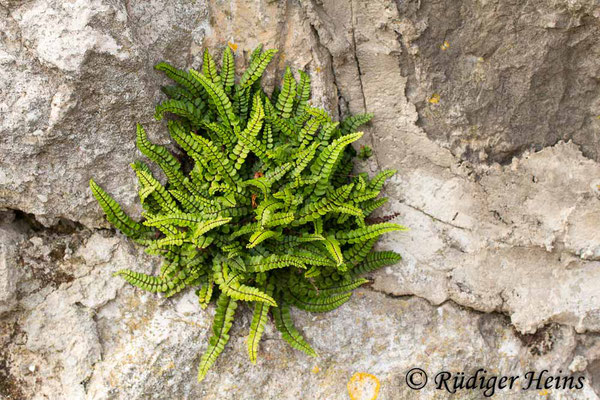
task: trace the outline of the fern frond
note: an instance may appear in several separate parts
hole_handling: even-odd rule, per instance
[[[297,90],[297,102],[295,114],[298,116],[302,115],[304,112],[308,103],[310,96],[310,76],[303,71],[299,70],[300,79]]]
[[[190,91],[181,86],[177,85],[171,85],[169,86],[165,86],[161,87],[161,91],[171,99],[180,100],[194,101],[195,97]]]
[[[403,226],[392,223],[381,223],[372,225],[346,232],[341,232],[336,234],[336,238],[342,243],[348,243],[350,244],[363,242],[371,239],[376,238],[385,233],[395,231],[402,231],[407,229]]]
[[[226,128],[221,124],[214,122],[206,123],[205,122],[204,127],[211,132],[213,132],[222,144],[228,147],[230,147],[234,144],[236,140],[236,136],[230,130]]]
[[[217,301],[217,305],[212,328],[213,334],[209,342],[209,346],[201,358],[198,373],[198,381],[201,382],[205,377],[209,369],[214,363],[223,350],[229,339],[229,331],[232,325],[234,315],[237,304],[235,300],[222,293]]]
[[[190,73],[204,88],[209,95],[216,108],[218,114],[223,122],[234,130],[239,127],[238,119],[236,115],[234,114],[232,105],[227,95],[219,84],[214,83],[211,79],[200,73],[192,69]]]
[[[232,218],[220,217],[222,218],[218,218],[200,222],[197,224],[193,232],[193,237],[199,237],[216,228],[230,222]]]
[[[279,233],[274,231],[268,230],[263,230],[265,231],[260,231],[256,232],[250,237],[249,242],[246,247],[249,248],[253,248],[265,240],[275,237],[279,235]]]
[[[311,312],[327,312],[339,307],[349,300],[352,294],[353,293],[346,293],[338,294],[327,297],[321,297],[323,296],[316,297],[302,296],[290,291],[286,299],[291,302],[294,306],[303,310]]]
[[[375,252],[368,254],[363,262],[351,270],[352,275],[359,275],[365,273],[371,272],[380,268],[387,265],[391,265],[395,264],[403,258],[399,254],[392,251],[381,251],[379,252]]]
[[[348,301],[353,290],[368,281],[357,276],[398,261],[400,256],[392,252],[372,252],[380,234],[405,228],[387,222],[398,214],[367,220],[375,225],[367,225],[364,219],[387,200],[378,197],[386,181],[395,171],[383,171],[370,179],[367,173],[352,174],[357,152],[351,144],[363,135],[355,129],[372,117],[368,114],[348,117],[341,124],[333,121],[326,109],[310,105],[310,77],[300,70],[297,82],[291,69],[286,67],[282,83],[267,94],[261,85],[261,77],[277,50],[262,51],[261,45],[250,54],[249,65],[236,85],[233,48],[225,46],[219,70],[211,54],[205,49],[201,72],[180,70],[161,62],[155,67],[176,82],[161,89],[169,99],[156,106],[155,117],[160,120],[168,113],[168,132],[183,152],[170,154],[169,147],[152,143],[143,127],[137,126],[136,141],[138,149],[164,172],[165,181],[140,160],[130,164],[138,177],[138,192],[143,210],[143,223],[132,220],[112,198],[91,180],[89,186],[112,224],[145,248],[147,254],[162,256],[163,260],[158,277],[124,269],[116,273],[134,286],[170,297],[189,287],[195,287],[200,307],[206,308],[215,292],[219,293],[209,346],[201,358],[197,377],[202,380],[227,343],[237,300],[254,302],[254,311],[247,343],[250,360],[254,363],[269,311],[274,315],[276,327],[293,347],[312,355],[317,355],[293,325],[290,313],[291,306],[314,312],[329,311]],[[364,147],[357,157],[365,157],[373,151]]]
[[[229,160],[211,141],[200,136],[191,134],[197,142],[202,148],[206,157],[214,166],[220,175],[225,181],[233,187],[235,187],[235,180],[236,172]]]
[[[163,72],[171,79],[179,84],[185,88],[196,98],[201,97],[204,91],[201,85],[192,77],[190,73],[180,70],[176,68],[165,62],[161,62],[156,64],[154,68],[159,71]]]
[[[273,298],[265,293],[254,287],[245,285],[239,282],[240,274],[230,276],[227,268],[225,264],[216,263],[214,269],[214,276],[215,282],[219,287],[223,293],[237,300],[263,302],[277,308],[277,304]]]
[[[293,110],[294,101],[296,94],[296,85],[297,85],[290,68],[288,66],[284,75],[283,83],[282,88],[277,100],[276,108],[279,112],[280,118],[290,118],[292,114]]]
[[[332,235],[325,238],[321,242],[325,248],[331,256],[331,257],[335,262],[338,267],[343,264],[344,260],[342,251],[340,247],[340,244],[338,240],[336,240],[335,236]]]
[[[192,227],[196,225],[203,220],[202,214],[193,214],[178,212],[171,214],[159,215],[148,218],[148,219],[142,223],[147,226],[155,227],[163,225],[172,225],[184,227]]]
[[[307,107],[306,112],[307,114],[311,116],[320,123],[323,124],[328,124],[332,123],[332,121],[329,115],[325,110],[321,108]]]
[[[343,202],[349,195],[353,187],[353,184],[349,184],[339,188],[321,200],[309,204],[299,211],[298,215],[296,215],[296,219],[292,222],[292,225],[301,225],[305,223],[314,221],[318,219],[322,216],[335,209],[337,205]]]
[[[250,86],[260,79],[264,71],[269,63],[273,57],[278,51],[274,49],[269,49],[263,53],[255,56],[252,60],[247,70],[245,71],[240,80],[240,84],[241,88],[245,88]]]
[[[328,182],[342,152],[346,146],[362,137],[363,133],[361,132],[356,132],[339,138],[335,140],[326,148],[321,152],[318,159],[311,167],[311,171],[314,175],[319,177],[319,181],[315,190],[315,195],[321,195],[327,190]]]
[[[235,64],[233,54],[228,45],[223,52],[221,71],[221,81],[226,92],[230,91],[234,85],[235,71]]]
[[[113,275],[119,276],[132,285],[139,288],[153,293],[160,292],[164,292],[169,289],[167,283],[159,278],[154,276],[142,273],[129,270],[120,270]]]
[[[127,236],[133,238],[137,238],[143,233],[149,230],[126,215],[118,203],[98,185],[90,178],[90,187],[94,196],[100,205],[107,217],[108,221],[112,223],[113,225]]]
[[[279,269],[284,268],[289,266],[293,266],[299,268],[305,269],[306,267],[302,260],[294,256],[288,255],[274,255],[276,254],[265,257],[262,256],[251,258],[249,263],[247,265],[247,270],[253,272],[264,272],[269,271],[275,269]]]
[[[365,217],[370,215],[375,210],[385,204],[389,199],[385,197],[381,198],[367,201],[360,205],[361,208]]]
[[[310,118],[306,124],[300,131],[299,136],[299,140],[301,143],[301,149],[309,145],[313,140],[321,124],[319,120],[315,118]]]
[[[367,123],[373,118],[373,114],[367,113],[365,114],[359,114],[353,115],[347,118],[342,122],[340,127],[342,135],[344,135],[355,132],[358,127]]]
[[[378,238],[374,236],[374,238],[354,244],[353,246],[344,251],[344,257],[346,262],[354,264],[361,262],[371,251]]]
[[[308,355],[316,357],[317,353],[312,348],[305,340],[295,327],[293,323],[289,309],[289,304],[284,303],[272,310],[273,315],[276,327],[280,332],[283,339],[289,343],[292,347],[305,353]]]
[[[132,166],[139,180],[140,184],[144,187],[152,187],[153,189],[150,194],[155,199],[159,206],[164,212],[173,213],[180,211],[171,195],[167,191],[153,175],[145,168],[140,168],[140,164],[134,164]]]
[[[163,146],[156,145],[150,142],[144,129],[141,124],[137,123],[137,138],[136,143],[139,150],[150,159],[159,165],[167,177],[167,178],[178,190],[185,190],[185,181],[186,179],[181,171],[181,165],[177,159]]]
[[[203,283],[197,294],[198,296],[198,300],[199,304],[202,309],[207,309],[208,305],[211,300],[213,292],[214,282],[209,274]]]
[[[386,180],[390,178],[392,176],[398,171],[394,170],[386,170],[381,172],[380,172],[370,181],[368,185],[368,189],[374,191],[379,192],[382,188]]]
[[[321,296],[330,296],[342,293],[350,292],[366,283],[370,282],[368,279],[361,278],[357,279],[351,280],[346,280],[341,282],[329,285],[319,286],[315,289],[311,287],[307,290],[308,295],[312,297]]]
[[[269,305],[263,302],[255,302],[252,321],[251,321],[249,334],[247,338],[247,347],[250,361],[254,364],[256,364],[259,344],[260,340],[265,329],[265,326],[268,319],[268,314],[270,307]],[[266,287],[265,294],[272,295],[274,288],[272,284],[270,284]]]
[[[163,119],[165,113],[170,113],[185,118],[195,126],[198,127],[202,126],[204,110],[203,108],[197,108],[193,103],[186,101],[172,99],[166,100],[156,106],[154,115],[155,119],[159,121]]]
[[[221,85],[221,78],[217,71],[216,63],[206,48],[203,53],[203,74],[213,82],[217,85]]]
[[[263,124],[264,114],[262,103],[259,96],[255,96],[254,98],[252,110],[248,124],[244,131],[240,133],[235,132],[239,142],[248,148],[257,156],[266,163],[270,163],[270,158],[268,154],[268,149],[258,140],[256,138],[261,129]],[[236,163],[236,168],[239,169],[244,161]]]

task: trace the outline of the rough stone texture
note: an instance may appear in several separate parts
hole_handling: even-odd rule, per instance
[[[185,2],[76,0],[72,1],[0,1],[0,208],[18,210],[0,213],[0,399],[145,399],[149,398],[348,399],[346,385],[355,372],[373,373],[381,383],[380,399],[449,398],[429,385],[419,393],[408,390],[403,377],[409,368],[419,366],[431,374],[443,369],[472,372],[481,366],[499,373],[522,375],[533,368],[584,374],[587,386],[581,391],[550,391],[560,399],[594,399],[600,391],[600,196],[598,68],[600,7],[593,0],[547,1],[465,1],[451,8],[444,1],[328,0],[251,1],[243,0]],[[219,50],[228,42],[235,43],[240,67],[258,42],[281,50],[263,82],[271,87],[286,65],[307,70],[313,78],[313,100],[338,115],[368,111],[376,114],[362,142],[373,146],[375,157],[359,166],[364,172],[393,167],[399,171],[385,189],[391,200],[382,214],[394,213],[411,231],[388,236],[379,247],[395,249],[404,255],[402,263],[373,274],[373,284],[360,290],[350,303],[328,315],[293,314],[321,356],[314,360],[290,349],[269,326],[256,368],[246,361],[244,339],[250,319],[248,309],[240,309],[230,345],[203,384],[194,383],[198,356],[204,348],[213,310],[201,313],[191,292],[167,301],[131,288],[110,274],[124,266],[148,272],[159,262],[106,227],[86,184],[92,175],[134,215],[138,213],[134,177],[127,165],[141,155],[134,149],[134,122],[142,122],[156,142],[168,143],[163,125],[151,117],[164,80],[151,66],[163,59],[180,66],[198,67],[205,46]],[[540,391],[499,392],[497,398],[540,398]],[[462,393],[465,398],[481,398],[481,392]]]
[[[17,305],[17,284],[21,277],[21,269],[19,263],[19,253],[17,248],[23,239],[22,234],[15,225],[11,224],[14,218],[13,213],[0,212],[0,217],[5,221],[0,224],[0,315],[10,311]]]

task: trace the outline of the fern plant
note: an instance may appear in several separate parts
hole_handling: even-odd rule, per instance
[[[236,83],[234,57],[228,46],[223,53],[220,71],[210,53],[204,52],[202,71],[183,71],[161,61],[156,67],[176,83],[162,88],[168,99],[156,106],[156,120],[169,115],[168,128],[170,135],[189,157],[181,162],[164,147],[151,143],[141,125],[137,124],[137,148],[161,168],[166,178],[164,185],[143,161],[136,161],[131,165],[139,180],[139,197],[144,210],[142,222],[137,222],[126,215],[116,201],[91,179],[90,184],[92,192],[112,224],[124,234],[147,248],[145,252],[165,259],[157,276],[125,269],[115,273],[134,286],[169,297],[188,287],[195,287],[200,307],[205,308],[216,297],[216,310],[208,347],[200,360],[198,379],[202,380],[226,345],[238,301],[250,302],[254,310],[247,341],[250,362],[256,362],[261,337],[270,313],[282,336],[291,346],[313,356],[317,354],[295,327],[290,312],[292,307],[314,312],[327,312],[347,302],[353,290],[368,281],[359,275],[399,261],[401,257],[394,252],[371,250],[381,234],[405,228],[389,222],[369,224],[368,216],[387,201],[378,197],[384,183],[395,171],[386,169],[371,179],[364,173],[351,175],[355,151],[349,145],[364,135],[356,128],[372,119],[370,114],[352,116],[339,123],[333,121],[326,111],[310,106],[310,77],[300,70],[298,82],[289,68],[285,71],[282,85],[269,96],[262,89],[259,79],[277,51],[258,48],[252,53],[248,67]]]

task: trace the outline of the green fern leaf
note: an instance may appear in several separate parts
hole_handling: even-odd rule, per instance
[[[310,79],[309,75],[304,72],[304,71],[299,70],[300,79],[297,90],[297,96],[298,96],[295,114],[298,116],[302,115],[304,113],[310,97]]]
[[[265,326],[268,319],[268,314],[270,307],[269,305],[263,302],[255,302],[255,304],[252,321],[250,325],[250,331],[247,340],[247,347],[250,360],[253,364],[256,364],[259,344],[260,340],[265,329]],[[265,294],[272,295],[274,288],[272,284],[269,284],[265,290]]]
[[[395,231],[403,231],[407,229],[403,226],[391,223],[381,223],[372,225],[346,232],[341,232],[336,234],[336,238],[342,243],[348,243],[350,244],[363,242],[371,239],[376,238],[385,233]]]
[[[209,95],[216,108],[216,110],[222,121],[233,130],[239,128],[238,117],[234,114],[232,105],[227,95],[219,84],[214,83],[211,79],[200,73],[192,69],[190,72],[193,77],[201,84]]]
[[[356,132],[339,138],[334,141],[326,148],[322,151],[317,160],[311,167],[311,171],[314,175],[319,177],[319,182],[315,190],[315,195],[321,195],[326,192],[328,186],[328,182],[342,152],[346,146],[362,137],[363,133],[361,132]]]
[[[240,84],[241,88],[245,88],[250,86],[260,79],[264,71],[269,63],[273,57],[278,51],[274,49],[269,49],[262,54],[255,56],[247,70],[245,71],[240,80]]]
[[[276,327],[280,332],[284,340],[286,341],[294,348],[304,352],[308,355],[316,357],[317,353],[312,348],[304,339],[295,327],[293,323],[289,309],[289,305],[284,303],[272,310],[273,315]]]
[[[298,295],[293,292],[289,292],[286,300],[290,301],[296,307],[309,312],[327,312],[339,307],[349,300],[352,294],[353,293],[345,293],[334,295],[327,297],[311,297]]]
[[[289,255],[271,255],[267,257],[260,256],[251,258],[249,263],[247,265],[247,270],[253,272],[264,272],[269,271],[275,269],[281,269],[289,266],[293,266],[299,268],[305,269],[306,267],[302,260],[296,257]]]
[[[276,108],[279,112],[280,117],[286,119],[291,117],[293,111],[293,107],[296,94],[296,82],[291,71],[289,67],[285,71],[281,92],[277,100]]]
[[[242,284],[238,281],[242,275],[239,273],[229,274],[228,269],[225,264],[216,263],[214,267],[214,276],[215,282],[223,293],[237,300],[263,302],[277,308],[277,304],[272,297],[256,288]]]
[[[217,85],[221,85],[221,76],[218,74],[216,64],[214,60],[206,48],[203,53],[203,74],[213,82]]]
[[[228,45],[223,52],[221,72],[221,80],[226,92],[231,90],[234,85],[235,73],[235,64],[233,54]]]
[[[345,119],[342,123],[340,128],[343,136],[344,135],[355,132],[358,127],[367,123],[373,118],[373,114],[368,113],[364,114],[359,114],[351,116]]]
[[[279,233],[274,231],[268,230],[264,230],[266,231],[260,231],[256,232],[250,237],[248,245],[245,247],[249,248],[253,248],[265,240],[275,237],[279,235]]]
[[[336,240],[335,236],[332,235],[327,237],[321,242],[325,248],[331,256],[331,257],[335,262],[338,267],[343,264],[344,260],[342,251],[340,247],[340,243]]]
[[[379,237],[374,237],[374,238],[354,244],[353,246],[344,251],[344,257],[346,262],[354,264],[361,262],[371,251],[378,238]]]
[[[158,104],[155,109],[155,119],[159,121],[163,119],[165,113],[169,113],[180,116],[191,122],[194,126],[199,127],[203,125],[203,121],[204,107],[196,107],[192,102],[170,99]],[[198,103],[201,105],[204,103]]]
[[[395,264],[403,258],[400,255],[392,251],[381,251],[379,252],[374,252],[368,254],[363,262],[351,270],[351,273],[356,276],[365,273],[371,272],[380,268],[387,265],[391,265]]]
[[[193,232],[193,237],[199,237],[210,231],[231,221],[232,218],[217,218],[212,220],[203,221],[197,224]]]
[[[165,73],[168,77],[176,82],[185,88],[196,98],[201,97],[204,91],[201,85],[192,77],[190,73],[177,69],[165,62],[159,62],[154,68]]]
[[[191,287],[195,288],[200,308],[206,308],[215,292],[219,293],[209,346],[201,359],[198,376],[201,381],[227,343],[237,300],[254,302],[254,313],[248,337],[248,353],[252,362],[256,362],[258,347],[270,310],[284,339],[294,347],[312,355],[317,355],[293,325],[290,313],[292,305],[308,311],[322,312],[334,309],[348,300],[352,291],[368,281],[357,276],[398,261],[400,256],[392,252],[372,252],[380,234],[404,228],[399,225],[386,223],[367,226],[364,219],[387,200],[378,197],[386,181],[395,171],[383,171],[370,179],[366,173],[352,174],[357,151],[350,145],[362,136],[356,129],[371,118],[370,114],[348,117],[341,124],[333,121],[326,109],[310,106],[310,77],[300,70],[298,83],[290,68],[286,68],[281,86],[275,86],[270,94],[264,92],[260,79],[277,50],[262,51],[261,45],[250,54],[249,65],[236,85],[234,53],[225,45],[220,71],[207,49],[203,53],[202,72],[179,70],[164,62],[155,67],[176,82],[161,89],[169,99],[156,106],[155,115],[159,120],[168,115],[168,131],[181,150],[176,154],[151,142],[142,126],[137,126],[136,142],[140,151],[164,172],[164,180],[140,160],[130,164],[138,177],[138,192],[143,210],[143,223],[137,222],[128,217],[114,200],[92,181],[89,186],[112,224],[145,248],[147,254],[162,256],[163,262],[158,276],[126,270],[116,273],[134,286],[169,297]],[[358,156],[373,152],[363,148]]]
[[[165,147],[156,145],[150,142],[144,129],[141,124],[137,124],[137,146],[140,151],[150,159],[159,165],[167,177],[170,183],[180,190],[185,190],[186,185],[185,184],[186,179],[181,171],[181,166],[179,162]]]
[[[232,325],[234,315],[237,304],[235,300],[222,293],[217,301],[217,306],[212,328],[213,334],[209,342],[209,346],[201,358],[198,373],[198,381],[201,382],[205,377],[209,369],[214,363],[223,350],[229,339],[229,331]]]
[[[149,230],[133,220],[125,214],[119,204],[107,193],[91,179],[89,183],[93,194],[105,213],[109,222],[111,222],[113,225],[127,236],[133,238],[138,238],[140,235]]]
[[[113,275],[120,276],[126,281],[132,285],[144,290],[155,293],[158,292],[166,292],[169,288],[166,282],[157,277],[133,271],[129,270],[120,270]]]

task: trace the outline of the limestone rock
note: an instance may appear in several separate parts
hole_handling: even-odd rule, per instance
[[[449,397],[429,385],[418,393],[408,389],[403,375],[414,366],[433,374],[443,369],[472,372],[480,365],[502,373],[522,375],[530,369],[583,373],[587,382],[583,390],[555,393],[565,399],[594,399],[600,391],[600,295],[600,168],[598,152],[598,97],[599,7],[593,0],[464,2],[451,7],[444,1],[345,0],[253,1],[248,0],[156,1],[59,0],[0,1],[0,209],[16,210],[0,214],[0,399],[290,398],[348,399],[347,383],[359,372],[373,374],[380,383],[380,399]],[[270,90],[288,65],[311,73],[314,101],[341,118],[349,113],[373,112],[375,116],[360,144],[373,146],[375,156],[359,165],[362,171],[399,170],[384,190],[391,200],[380,215],[398,214],[396,220],[411,230],[389,236],[378,245],[402,253],[401,263],[371,275],[374,282],[337,311],[319,316],[296,312],[293,318],[322,356],[312,360],[286,346],[272,326],[267,329],[257,367],[246,361],[244,341],[250,318],[248,310],[240,306],[230,345],[202,385],[195,382],[197,360],[205,345],[213,310],[200,311],[190,291],[167,300],[135,290],[110,274],[123,267],[151,273],[160,262],[107,227],[87,185],[91,176],[116,198],[132,216],[140,216],[134,176],[127,165],[141,156],[134,147],[135,122],[143,123],[154,142],[171,145],[164,123],[153,120],[154,106],[161,100],[160,85],[168,81],[151,67],[160,60],[198,69],[205,46],[218,51],[228,45],[235,49],[240,69],[257,43],[280,49],[263,82]],[[539,398],[540,392],[501,392],[496,398]],[[459,394],[480,397],[480,392]]]
[[[4,218],[5,222],[0,224],[0,315],[10,311],[17,305],[17,287],[20,279],[23,274],[22,266],[19,262],[19,247],[24,238],[22,234],[15,225],[8,223],[15,217],[9,213],[4,213],[0,212],[0,218]]]

